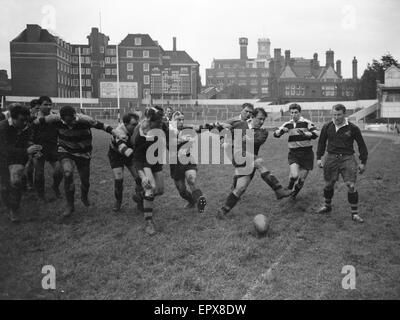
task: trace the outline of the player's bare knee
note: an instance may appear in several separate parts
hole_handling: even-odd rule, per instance
[[[254,161],[254,167],[257,169],[261,169],[264,165],[264,160],[261,158],[256,158]]]
[[[192,174],[191,174],[187,177],[186,181],[187,179],[187,183],[191,186],[194,186],[196,181],[196,176]]]

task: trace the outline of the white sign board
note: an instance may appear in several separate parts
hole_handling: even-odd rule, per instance
[[[119,83],[120,89],[120,98],[138,99],[138,86],[137,82],[121,82]],[[117,98],[117,82],[100,82],[100,97],[103,98]]]

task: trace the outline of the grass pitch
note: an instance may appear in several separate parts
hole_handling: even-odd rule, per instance
[[[361,226],[351,221],[346,189],[342,182],[338,183],[333,201],[334,211],[326,217],[313,215],[323,202],[322,193],[323,184],[322,171],[315,167],[295,202],[287,199],[277,201],[272,191],[260,178],[258,172],[246,193],[225,222],[217,220],[215,214],[229,192],[234,170],[230,165],[199,165],[198,181],[208,201],[205,213],[200,215],[194,210],[182,209],[185,203],[179,196],[169,175],[169,168],[164,166],[165,194],[156,200],[155,221],[160,233],[150,238],[144,232],[144,218],[136,210],[132,200],[133,180],[126,172],[123,211],[117,214],[113,213],[113,176],[106,156],[109,140],[106,134],[93,130],[94,138],[90,198],[94,205],[87,210],[77,199],[76,213],[70,220],[62,221],[63,200],[53,201],[42,208],[36,203],[34,194],[25,194],[22,205],[23,219],[21,225],[11,225],[4,214],[0,214],[0,299],[400,299],[400,230],[399,225],[400,199],[400,185],[399,146],[381,137],[367,137],[366,141],[371,153],[366,173],[359,177],[360,213],[366,222]],[[288,173],[286,140],[269,137],[260,152],[275,175],[286,186]],[[251,219],[260,212],[273,217],[268,236],[261,238],[255,237]],[[46,265],[53,265],[56,270],[56,290],[46,291],[41,288],[42,268]],[[353,265],[356,270],[356,290],[344,290],[341,284],[344,276],[341,272],[344,265]],[[52,196],[49,177],[47,175],[47,193]],[[6,213],[2,205],[0,213]]]

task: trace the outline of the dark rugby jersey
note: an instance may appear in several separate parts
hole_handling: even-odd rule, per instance
[[[0,167],[3,168],[10,164],[25,164],[28,158],[27,149],[32,143],[29,141],[30,135],[30,127],[28,126],[21,130],[20,130],[14,126],[11,118],[3,120],[0,121]]]
[[[136,126],[132,135],[130,139],[130,144],[133,150],[133,159],[136,161],[143,162],[143,163],[147,162],[146,156],[148,148],[153,144],[157,142],[157,137],[151,140],[146,140],[150,137],[143,132],[142,127],[143,122]],[[166,147],[168,147],[168,138],[169,136],[168,131],[168,127],[167,123],[163,122],[162,121],[160,129],[163,130],[166,138],[166,143],[167,143]],[[158,152],[156,150],[155,156],[158,156]]]
[[[58,152],[63,152],[71,154],[75,156],[90,159],[92,150],[92,137],[91,128],[101,129],[111,134],[112,129],[113,128],[88,116],[81,114],[77,114],[75,123],[71,126],[69,126],[63,121],[59,115],[50,115],[39,119],[41,124],[46,123],[54,124],[58,131]]]
[[[351,155],[355,154],[354,147],[354,141],[358,142],[357,143],[360,155],[359,158],[363,164],[366,164],[368,156],[368,151],[360,130],[356,125],[350,122],[343,126],[337,131],[334,123],[335,122],[331,121],[325,124],[322,128],[318,144],[317,155],[317,160],[321,159],[325,152],[326,146],[327,141],[328,145],[327,149],[328,153],[336,154]]]
[[[236,121],[232,122],[230,130],[231,130],[233,139],[235,138],[234,131],[238,129],[242,130],[242,134],[241,135],[242,139],[246,134],[246,130],[252,130],[254,133],[254,155],[258,155],[259,150],[262,145],[264,144],[268,137],[268,132],[266,129],[260,128],[251,128],[251,120],[247,120],[249,121]],[[248,151],[246,149],[247,143],[249,143],[249,140],[248,139],[246,144],[246,140],[242,142],[242,151],[244,152]],[[234,144],[232,146],[234,149]]]
[[[311,121],[301,117],[296,123],[292,120],[285,123],[278,129],[279,133],[278,134],[274,133],[274,137],[279,138],[284,134],[283,128],[287,128],[289,130],[288,132],[289,136],[288,141],[288,145],[289,149],[308,148],[312,147],[312,140],[318,138],[318,132],[316,127]],[[298,129],[299,129],[303,132],[311,132],[313,136],[309,137],[302,134]]]

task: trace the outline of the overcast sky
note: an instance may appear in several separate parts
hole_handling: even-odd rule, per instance
[[[252,59],[257,53],[257,39],[263,37],[269,38],[271,42],[271,55],[274,48],[282,48],[282,53],[287,49],[291,50],[292,56],[310,58],[317,52],[321,63],[325,65],[325,52],[331,48],[335,53],[335,60],[342,59],[342,72],[344,77],[351,77],[351,62],[354,55],[359,60],[359,77],[368,63],[374,58],[378,59],[388,51],[400,60],[400,1],[394,0],[301,0],[248,0],[244,1],[228,0],[54,0],[0,0],[0,69],[7,69],[10,74],[9,42],[21,32],[27,24],[38,24],[53,29],[52,32],[70,43],[87,43],[86,36],[90,33],[91,27],[100,25],[99,13],[101,10],[102,32],[108,35],[112,44],[118,43],[129,33],[147,33],[165,49],[169,51],[172,47],[172,37],[176,35],[178,50],[186,50],[192,58],[200,63],[202,82],[205,83],[205,68],[209,68],[213,58],[239,58],[238,37],[245,37],[249,38],[248,55]]]

